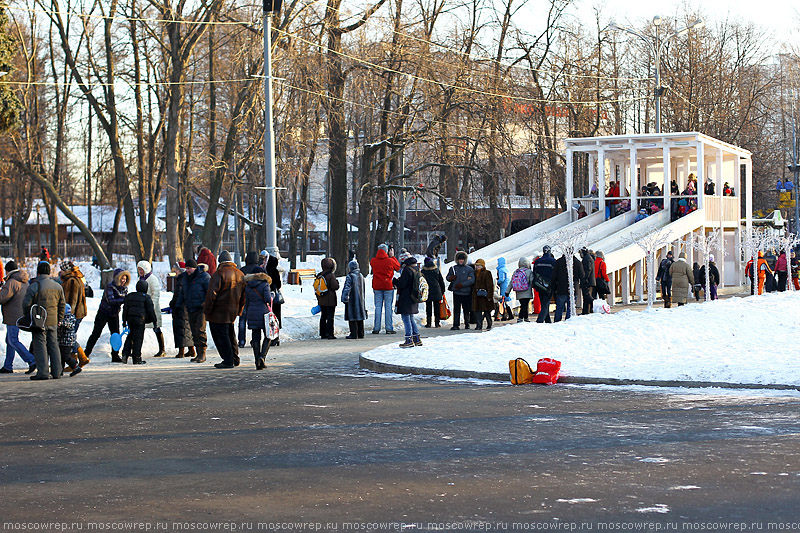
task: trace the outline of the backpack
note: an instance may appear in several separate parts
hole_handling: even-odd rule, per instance
[[[529,290],[530,288],[527,275],[523,268],[519,268],[514,271],[511,280],[511,285],[513,290],[517,292],[523,292]]]
[[[543,358],[538,361],[536,374],[533,377],[533,383],[551,385],[557,383],[561,367],[561,362],[550,358]]]
[[[533,384],[534,373],[528,362],[521,358],[517,358],[509,361],[509,368],[511,383],[515,385],[526,384]]]
[[[40,331],[44,330],[47,317],[47,312],[46,308],[36,303],[31,306],[29,316],[23,316],[18,319],[16,324],[19,329],[27,332]],[[37,293],[34,302],[38,301],[38,291]]]
[[[317,275],[313,283],[315,293],[317,297],[324,295],[328,290],[327,283],[323,274],[324,273],[319,273],[321,274]]]
[[[413,273],[413,283],[411,293],[412,302],[417,303],[427,302],[429,291],[429,286],[424,276],[422,276],[418,269]]]

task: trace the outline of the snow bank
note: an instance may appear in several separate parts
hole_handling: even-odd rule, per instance
[[[800,385],[800,361],[795,352],[796,339],[800,337],[800,293],[786,292],[755,297],[735,298],[669,309],[658,308],[642,311],[625,310],[609,315],[589,315],[554,324],[521,323],[482,332],[427,339],[423,347],[402,350],[395,344],[378,348],[363,354],[366,358],[384,363],[428,368],[507,373],[509,359],[523,357],[532,364],[542,357],[553,357],[563,362],[562,373],[569,376],[649,380],[711,381],[736,383],[779,384]]]

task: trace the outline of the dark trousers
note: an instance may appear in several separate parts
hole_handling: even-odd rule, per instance
[[[364,323],[363,319],[358,321],[349,321],[350,332],[350,336],[361,339],[365,337],[364,330]]]
[[[88,340],[85,349],[86,356],[90,355],[106,324],[111,334],[120,332],[119,323],[119,314],[109,315],[102,311],[98,311],[94,321],[93,330]]]
[[[334,323],[335,307],[331,306],[321,306],[320,321],[319,325],[321,338],[325,339],[334,337]]]
[[[131,357],[135,363],[136,362],[141,360],[141,352],[145,329],[145,325],[136,325],[128,324],[129,328],[129,332],[127,336],[123,347],[122,354],[123,362],[127,362],[128,357]]]
[[[64,365],[68,365],[74,369],[78,367],[79,365],[78,361],[73,357],[73,346],[67,345],[60,345],[61,366],[58,367],[60,375]]]
[[[554,321],[557,322],[561,321],[565,308],[566,310],[566,319],[571,318],[571,311],[568,294],[562,295],[557,293],[555,296],[556,305]]]
[[[209,322],[209,328],[216,347],[223,363],[231,365],[239,365],[238,346],[235,331],[233,323],[219,323]]]
[[[435,319],[435,325],[438,327],[440,324],[441,317],[440,316],[440,301],[432,301],[430,298],[426,303],[426,311],[427,325],[429,326],[433,323],[431,322],[432,314]]]
[[[527,320],[529,315],[529,311],[530,303],[531,298],[523,298],[519,300],[520,304],[520,308],[518,316],[518,320]]]
[[[256,365],[260,359],[264,359],[267,355],[271,344],[264,328],[260,328],[258,329],[252,329],[252,340],[251,345],[254,351],[254,355],[256,359]],[[263,345],[262,342],[262,333],[264,337]]]
[[[206,319],[203,310],[201,309],[197,311],[188,311],[188,317],[194,345],[199,348],[207,346]]]
[[[777,271],[778,283],[778,292],[784,292],[787,287],[787,283],[788,273],[785,271]]]
[[[593,303],[591,292],[592,292],[592,287],[581,287],[582,295],[582,314],[584,315],[592,313],[592,309]]]
[[[541,304],[541,310],[537,318],[537,323],[551,323],[550,312],[549,312],[551,296],[550,292],[542,292],[537,290]]]
[[[477,329],[482,329],[483,323],[484,318],[487,323],[487,329],[491,329],[493,323],[491,314],[493,313],[489,310],[484,311],[480,311],[476,312],[477,316]]]
[[[49,372],[55,377],[59,376],[61,372],[61,358],[59,346],[57,338],[57,326],[46,326],[44,330],[33,331],[32,334],[31,352],[33,353],[37,367],[37,376],[48,376],[48,361],[50,366]]]
[[[247,322],[246,317],[247,316],[243,315],[238,318],[238,338],[239,342],[243,345],[246,341],[246,336]]]
[[[472,303],[472,295],[461,295],[453,293],[453,326],[458,328],[460,324],[461,312],[463,309],[465,325],[468,329],[469,326]]]

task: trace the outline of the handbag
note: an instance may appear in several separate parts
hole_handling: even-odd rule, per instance
[[[545,280],[543,276],[538,272],[534,271],[533,274],[532,285],[536,291],[543,293],[549,293],[550,287],[550,282]]]
[[[267,306],[268,312],[264,316],[267,337],[271,340],[278,339],[280,330],[279,322],[277,317],[272,310],[271,304]]]
[[[451,311],[449,306],[445,295],[443,295],[441,300],[439,304],[440,308],[440,320],[448,320],[451,316]]]
[[[281,305],[285,303],[285,300],[281,291],[279,288],[278,288],[273,291],[274,294],[273,299],[273,303],[276,304]]]
[[[24,316],[24,315],[17,320],[16,325],[20,330],[27,332],[41,331],[45,329],[47,314],[46,308],[34,302],[38,301],[38,290],[33,304],[30,309],[29,316]]]
[[[596,289],[599,294],[607,295],[610,294],[610,288],[608,283],[609,282],[602,278],[596,278]]]
[[[478,289],[476,293],[477,297],[481,297],[485,298],[488,297],[488,291],[485,289]]]

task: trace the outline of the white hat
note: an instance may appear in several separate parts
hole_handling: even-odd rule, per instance
[[[709,254],[709,262],[713,262],[715,261],[715,257],[714,254]]]

